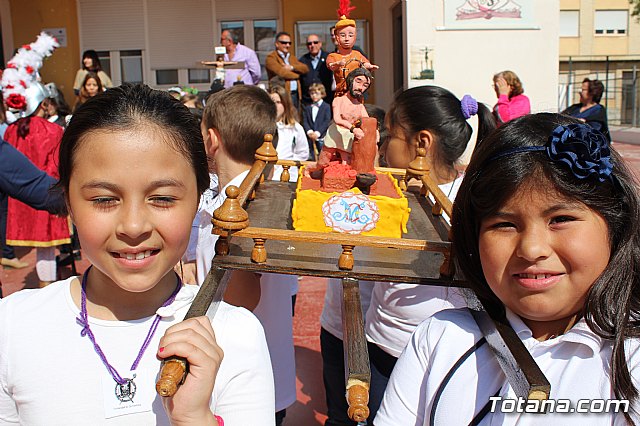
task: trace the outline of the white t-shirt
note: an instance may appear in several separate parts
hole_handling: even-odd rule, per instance
[[[297,122],[293,125],[288,125],[278,122],[277,124],[278,138],[276,150],[279,159],[284,160],[295,160],[304,161],[308,160],[309,154],[309,147],[305,131],[301,125]],[[296,182],[298,175],[298,167],[292,167],[289,169],[290,175],[290,182]],[[277,165],[274,168],[273,180],[279,180],[282,172],[282,167]]]
[[[420,325],[394,368],[381,405],[375,419],[375,426],[428,425],[435,395],[444,378],[459,358],[483,337],[470,312],[465,309],[441,311]],[[612,348],[612,342],[601,339],[582,320],[564,335],[542,342],[536,340],[529,329],[517,315],[507,311],[507,319],[551,384],[551,399],[569,399],[573,408],[581,399],[615,399],[609,378]],[[499,398],[518,400],[499,366],[495,356],[486,343],[464,361],[445,386],[436,408],[434,424],[467,425],[499,389]],[[623,414],[593,413],[501,413],[498,406],[496,412],[487,414],[479,425],[555,425],[572,426],[626,424]],[[640,385],[640,343],[637,338],[626,342],[627,363],[635,386]],[[635,417],[636,425],[640,419]]]
[[[291,405],[296,399],[295,356],[293,344],[291,295],[293,280],[297,286],[297,276],[269,274],[263,274],[261,280],[261,297],[258,305],[253,312],[262,324],[271,356],[271,362],[274,374],[275,386],[275,410],[279,411]],[[197,246],[196,250],[198,283],[201,285],[210,269],[212,260],[215,255],[215,243],[218,236],[211,233],[212,229],[211,218],[215,209],[222,205],[226,198],[225,189],[232,184],[239,187],[249,171],[246,171],[233,178],[219,193],[215,199],[199,214],[201,221],[199,225]]]
[[[276,393],[276,400],[275,411],[279,411],[288,407],[296,401],[296,380],[295,357],[292,328],[292,316],[291,287],[292,283],[297,284],[297,275],[291,275],[262,273],[260,281],[261,293],[260,301],[253,312],[259,319],[266,331],[266,338],[272,362]]]
[[[76,321],[80,311],[71,298],[70,278],[41,289],[20,291],[0,301],[0,424],[47,425],[169,425],[159,396],[155,393],[155,381],[161,366],[156,354],[160,339],[168,327],[182,320],[198,290],[196,286],[184,285],[173,303],[157,311],[162,319],[135,372],[137,376],[135,401],[140,403],[142,412],[105,418],[108,404],[113,404],[115,383],[87,336],[81,336],[81,327]],[[224,357],[217,375],[211,402],[212,411],[223,418],[225,425],[273,425],[274,388],[268,350],[261,325],[249,311],[222,303],[212,321],[217,343],[224,350]],[[91,330],[110,364],[124,377],[131,377],[129,370],[156,316],[130,321],[108,321],[89,318]],[[150,394],[148,407],[140,398]]]
[[[223,204],[226,199],[226,189],[232,185],[239,187],[250,170],[241,173],[234,178],[212,198],[203,197],[193,224],[197,224],[197,237],[195,240],[195,255],[197,271],[197,279],[199,286],[203,283],[206,276],[211,267],[211,262],[215,254],[215,244],[219,236],[211,233],[213,228],[211,220],[214,211]],[[194,240],[194,232],[192,231],[189,246],[192,247]]]
[[[365,330],[368,340],[378,345],[381,349],[395,357],[399,357],[409,340],[416,327],[423,321],[441,310],[466,306],[464,299],[457,289],[453,288],[423,285],[391,283],[389,282],[375,282],[368,311],[366,313]],[[464,177],[460,176],[453,181],[439,186],[443,193],[453,201]],[[449,221],[445,214],[445,220]]]

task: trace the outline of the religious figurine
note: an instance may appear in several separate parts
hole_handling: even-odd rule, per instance
[[[336,85],[335,97],[343,96],[347,91],[346,84],[346,78],[351,71],[358,68],[363,67],[368,70],[379,69],[377,65],[371,64],[369,60],[362,54],[353,48],[356,41],[356,24],[355,20],[349,19],[348,15],[355,7],[350,6],[350,0],[340,0],[339,7],[337,11],[340,18],[336,24],[334,29],[338,52],[330,53],[327,58],[327,66],[334,74]]]
[[[359,187],[368,187],[375,182],[375,172],[374,165],[379,135],[377,131],[377,120],[369,117],[362,102],[364,94],[371,84],[372,74],[366,69],[362,67],[350,72],[346,79],[347,93],[334,99],[332,104],[333,120],[328,129],[324,140],[324,144],[315,167],[308,167],[309,176],[316,178],[323,177],[323,189],[342,190],[349,189],[354,184]],[[331,175],[340,174],[339,188],[332,184],[330,189],[325,182],[337,182],[327,180],[327,172]],[[350,180],[354,181],[349,185]]]

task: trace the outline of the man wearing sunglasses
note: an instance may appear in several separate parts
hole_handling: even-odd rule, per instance
[[[306,43],[308,52],[298,59],[309,68],[309,72],[301,77],[302,101],[304,105],[308,105],[312,103],[309,93],[309,87],[314,83],[320,83],[325,87],[326,95],[325,102],[331,104],[333,97],[333,93],[331,89],[333,73],[326,67],[326,60],[328,53],[322,49],[322,42],[317,34],[312,34],[307,37]]]
[[[298,60],[294,55],[291,55],[292,43],[290,34],[283,32],[279,32],[275,38],[275,44],[276,50],[270,53],[266,58],[265,65],[270,82],[275,77],[279,77],[285,81],[285,89],[291,93],[293,104],[297,109],[300,102],[302,92],[299,80],[301,76],[309,72],[309,68]]]

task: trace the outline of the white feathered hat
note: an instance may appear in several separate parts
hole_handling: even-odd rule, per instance
[[[55,38],[45,32],[41,32],[36,41],[21,47],[13,58],[9,60],[3,73],[0,83],[3,93],[3,97],[9,110],[23,117],[31,115],[48,95],[48,91],[38,82],[39,78],[38,70],[42,67],[43,59],[51,55],[53,50],[60,45]]]

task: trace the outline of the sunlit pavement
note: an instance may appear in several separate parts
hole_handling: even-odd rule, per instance
[[[297,400],[287,411],[285,425],[294,426],[320,425],[324,423],[326,408],[322,378],[319,336],[320,330],[319,318],[321,313],[326,285],[326,279],[305,277],[301,279],[294,320],[294,342],[296,354],[297,382]],[[30,266],[20,270],[16,270],[4,268],[1,272],[2,288],[4,297],[23,288],[37,288],[38,280],[35,270],[35,250],[16,248],[17,255],[23,260],[29,262]],[[613,147],[621,154],[640,180],[640,131],[637,132],[627,132],[626,139],[630,133],[638,138],[624,143],[614,141]],[[84,259],[75,263],[79,274],[88,267],[88,262]],[[71,276],[68,268],[62,271],[62,277]]]

